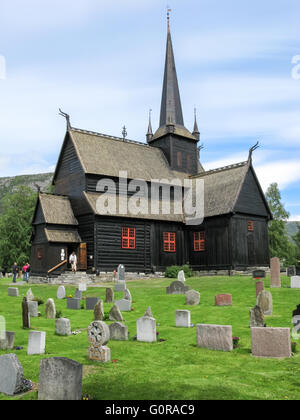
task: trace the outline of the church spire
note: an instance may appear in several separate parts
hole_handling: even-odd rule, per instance
[[[184,126],[183,116],[181,104],[180,95],[177,76],[174,55],[172,43],[169,19],[169,15],[170,9],[168,9],[168,18],[167,16],[168,25],[167,42],[165,67],[163,89],[161,105],[160,123],[160,127],[167,125],[179,125]]]
[[[200,133],[198,128],[197,119],[197,111],[195,107],[194,112],[194,124],[193,133],[192,133],[194,137],[198,140],[200,140]]]
[[[150,109],[149,112],[149,121],[148,130],[146,136],[147,141],[148,143],[152,140],[153,136],[152,126],[151,119],[151,115],[152,109]]]

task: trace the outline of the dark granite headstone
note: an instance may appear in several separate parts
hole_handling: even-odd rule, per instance
[[[167,294],[180,294],[185,295],[186,292],[190,290],[189,286],[185,286],[185,284],[180,281],[173,281],[170,286],[166,288]]]
[[[254,271],[253,272],[253,278],[256,279],[266,278],[266,272],[263,270],[256,270]]]
[[[80,299],[76,298],[67,298],[67,309],[78,310],[80,309],[81,301]]]
[[[296,268],[295,266],[291,266],[287,268],[287,276],[291,277],[296,276]]]
[[[22,302],[22,314],[23,328],[29,329],[30,327],[30,317],[29,310],[28,306],[27,299],[25,296]]]
[[[86,297],[86,310],[94,310],[96,304],[98,303],[99,299],[100,298],[94,297]]]

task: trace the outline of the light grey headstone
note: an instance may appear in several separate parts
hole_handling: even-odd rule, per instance
[[[101,321],[94,321],[89,325],[87,333],[88,335],[88,339],[91,345],[95,345],[102,346],[107,344],[110,338],[110,331],[108,326],[105,322]]]
[[[99,301],[99,298],[97,297],[86,297],[86,310],[94,310],[95,306]]]
[[[6,321],[4,317],[0,315],[0,340],[5,340],[6,336]]]
[[[114,293],[112,288],[106,288],[106,297],[105,302],[108,303],[113,303],[114,301]]]
[[[191,315],[190,311],[186,310],[177,310],[175,313],[175,317],[176,327],[181,327],[190,328],[191,326]]]
[[[126,283],[124,282],[118,282],[120,283],[116,283],[115,286],[114,290],[117,292],[125,292],[126,288]]]
[[[115,305],[118,306],[119,310],[122,312],[127,312],[131,311],[131,302],[130,300],[122,299],[121,300],[115,301]]]
[[[268,291],[265,290],[261,291],[257,297],[257,300],[256,305],[260,307],[263,311],[265,316],[266,315],[272,315],[273,311],[273,303],[272,294]]]
[[[194,290],[189,290],[191,291],[187,291],[185,295],[186,297],[186,305],[191,306],[195,306],[200,304],[200,293]]]
[[[81,301],[80,299],[72,298],[67,298],[67,309],[76,310],[80,310],[81,308]]]
[[[57,292],[57,299],[62,300],[60,299],[64,299],[66,296],[66,291],[64,286],[59,286]]]
[[[105,317],[104,310],[103,301],[101,300],[99,300],[95,306],[94,309],[94,320],[97,321],[103,321]]]
[[[46,332],[35,331],[31,331],[29,332],[28,343],[28,348],[27,353],[28,355],[43,354],[45,353],[46,336]]]
[[[119,322],[117,322],[110,325],[109,324],[110,336],[110,340],[123,341],[127,341],[128,339],[128,327]]]
[[[281,358],[287,358],[291,357],[291,349],[290,328],[251,328],[252,355],[256,357]]]
[[[177,281],[172,282],[170,286],[165,290],[167,290],[167,294],[175,294],[177,295],[182,294],[182,295],[186,294],[187,291],[189,291],[189,286],[185,286],[182,282],[177,280]]]
[[[75,298],[82,300],[82,291],[81,291],[78,289],[76,289],[75,292]]]
[[[22,390],[23,379],[23,371],[22,366],[15,354],[9,354],[0,356],[0,393],[7,395],[12,396],[18,393]]]
[[[56,310],[54,300],[51,298],[49,298],[46,303],[45,308],[45,314],[47,319],[55,319],[56,317]]]
[[[0,339],[0,350],[5,350],[5,351],[9,350],[13,350],[14,348],[15,333],[6,331],[3,339]]]
[[[29,301],[27,303],[28,305],[28,309],[30,317],[36,317],[40,316],[38,314],[39,311],[38,310],[38,302],[34,301]]]
[[[183,283],[185,283],[186,279],[185,278],[185,274],[183,270],[179,271],[178,275],[177,280]]]
[[[124,297],[122,297],[126,300],[132,301],[132,297],[130,292],[129,289],[126,289],[124,293]]]
[[[33,300],[34,298],[34,296],[32,292],[32,291],[31,287],[27,292],[26,296],[27,298],[27,300],[28,302]]]
[[[153,318],[153,316],[152,311],[150,306],[149,306],[146,311],[144,315],[144,317],[149,317]]]
[[[232,326],[215,325],[201,324],[197,324],[197,347],[205,348],[213,350],[228,351],[232,351],[233,349],[232,330]]]
[[[300,289],[300,276],[292,276],[291,279],[291,288],[294,289]]]
[[[117,281],[125,281],[125,267],[124,265],[120,265],[118,266],[117,277]]]
[[[116,304],[114,304],[114,305],[111,309],[109,313],[109,320],[112,321],[123,321],[123,318],[121,313],[120,310]]]
[[[87,284],[84,282],[82,282],[78,284],[78,290],[82,292],[85,292],[87,289]]]
[[[8,289],[8,296],[13,297],[18,297],[19,295],[19,290],[18,288],[10,287]]]
[[[71,327],[70,320],[66,318],[58,318],[60,319],[56,319],[55,324],[56,330],[56,334],[60,336],[67,336],[71,335]]]
[[[65,358],[51,358],[41,360],[40,367],[38,398],[40,400],[63,400],[72,401],[81,400],[82,396],[82,365],[75,361]]]
[[[157,341],[156,328],[156,321],[154,318],[146,317],[142,317],[137,320],[137,341],[144,342],[155,342]]]
[[[296,268],[295,266],[291,266],[287,268],[287,276],[292,277],[296,276]]]

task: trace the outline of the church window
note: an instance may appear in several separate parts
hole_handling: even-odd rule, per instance
[[[202,252],[206,250],[206,241],[205,232],[203,231],[199,232],[194,232],[194,251],[197,252]]]
[[[253,232],[254,230],[254,222],[252,221],[248,221],[248,230],[249,232]]]
[[[122,228],[122,249],[135,249],[135,244],[136,232],[135,228],[129,228],[125,227],[127,228]]]
[[[163,236],[164,252],[176,252],[176,234],[171,232],[165,232],[164,231]]]

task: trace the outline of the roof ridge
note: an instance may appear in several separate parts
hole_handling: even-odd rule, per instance
[[[77,132],[91,135],[95,136],[102,137],[127,143],[140,145],[149,148],[147,147],[151,147],[148,144],[136,141],[137,140],[123,139],[123,138],[105,134],[92,131],[88,130],[85,130],[77,128],[72,127],[70,131],[74,131]]]
[[[212,173],[217,173],[241,167],[245,166],[249,163],[246,161],[238,163],[222,167],[213,169],[208,171],[191,176],[191,178],[201,177],[207,175],[214,174]]]

